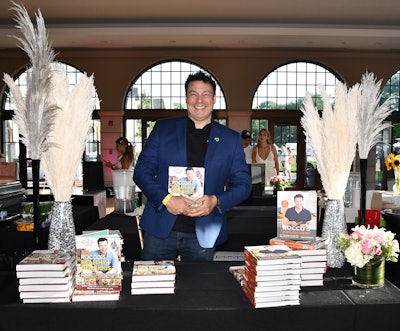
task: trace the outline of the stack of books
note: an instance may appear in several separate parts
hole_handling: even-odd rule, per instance
[[[121,266],[123,241],[119,233],[109,230],[96,231],[89,232],[76,236],[76,252],[77,260],[76,283],[72,298],[72,302],[93,301],[115,301],[119,300],[122,289],[122,270]]]
[[[245,258],[244,273],[242,282],[242,289],[255,308],[274,307],[300,304],[299,294],[301,281],[301,257],[294,255],[291,249],[284,245],[262,245],[258,246],[245,246],[244,250]]]
[[[131,295],[156,294],[171,294],[175,293],[175,284],[176,272],[175,265],[173,260],[162,260],[158,261],[135,261],[133,266],[131,288]]]
[[[323,277],[326,272],[327,266],[327,253],[326,248],[321,248],[313,250],[293,250],[293,254],[300,256],[302,261],[301,266],[301,287],[314,286],[323,286]]]
[[[47,250],[35,250],[16,265],[16,274],[19,281],[19,289],[20,297],[24,303],[67,303],[71,301],[71,296],[74,289],[74,276],[76,265],[76,259],[74,254],[59,251]]]
[[[290,240],[275,238],[270,239],[270,244],[282,244],[292,249],[293,254],[300,256],[302,260],[301,267],[301,287],[312,286],[323,286],[323,276],[326,272],[327,252],[325,246],[325,239],[318,237],[314,240]]]

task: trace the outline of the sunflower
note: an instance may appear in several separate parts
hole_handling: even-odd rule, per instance
[[[399,154],[395,156],[392,161],[392,167],[395,169],[400,169],[400,154]]]
[[[393,167],[392,163],[395,157],[396,156],[392,153],[391,153],[386,157],[385,162],[385,164],[388,171],[392,170],[392,165]]]

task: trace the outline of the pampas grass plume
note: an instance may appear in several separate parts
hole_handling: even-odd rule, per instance
[[[336,87],[335,96],[335,107],[333,109],[330,103],[330,99],[324,88],[320,84],[320,88],[323,101],[323,110],[321,118],[314,105],[310,94],[306,93],[302,109],[303,114],[301,121],[306,136],[313,149],[313,153],[324,188],[329,199],[342,199],[346,188],[348,176],[350,172],[352,162],[355,156],[357,139],[357,128],[353,125],[356,123],[358,109],[359,89],[358,85],[353,86],[349,91],[343,83],[338,83]]]
[[[379,105],[380,101],[382,95],[380,91],[382,80],[378,81],[377,80],[373,73],[366,72],[362,77],[360,88],[361,97],[360,104],[360,110],[357,117],[358,127],[358,151],[361,159],[368,159],[368,154],[371,149],[379,140],[381,131],[391,126],[389,123],[383,123],[386,117],[390,115],[393,110],[390,109],[390,105],[391,99],[389,98],[381,105]]]

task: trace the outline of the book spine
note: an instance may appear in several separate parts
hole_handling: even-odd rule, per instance
[[[310,244],[298,242],[288,241],[276,239],[270,239],[270,244],[279,245],[284,245],[294,250],[303,250],[301,249],[308,250],[313,250],[317,249],[315,245],[314,244]]]

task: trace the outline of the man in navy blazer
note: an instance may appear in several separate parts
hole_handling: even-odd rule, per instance
[[[215,97],[216,84],[210,76],[202,72],[198,72],[189,76],[185,84],[187,108],[187,117],[174,118],[157,121],[135,165],[134,180],[147,199],[140,225],[144,233],[144,245],[141,260],[173,259],[178,255],[184,260],[212,260],[215,246],[227,240],[226,212],[246,199],[251,191],[251,179],[245,159],[240,134],[212,120],[212,114]],[[169,167],[204,167],[204,195],[194,200],[184,196],[173,196],[168,192],[169,178]]]

